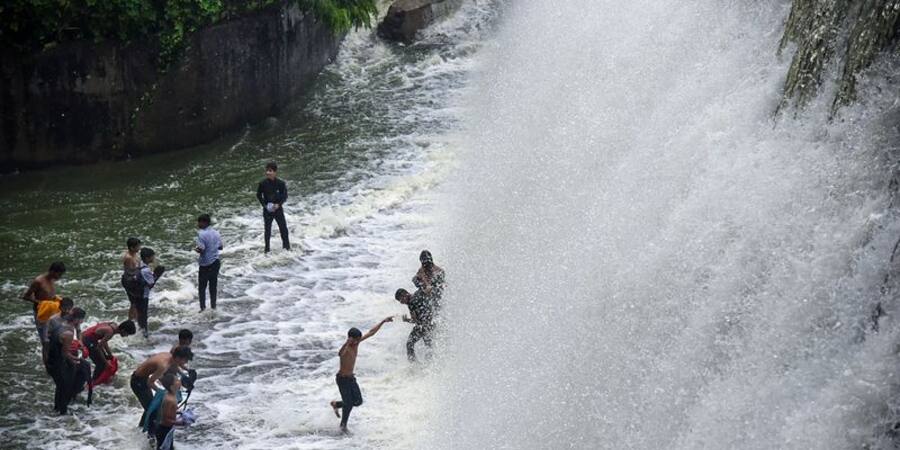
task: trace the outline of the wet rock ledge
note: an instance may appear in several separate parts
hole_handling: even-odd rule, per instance
[[[460,7],[462,0],[398,0],[391,5],[384,19],[378,26],[378,35],[387,40],[409,43],[413,41],[417,33],[431,24],[450,15]]]

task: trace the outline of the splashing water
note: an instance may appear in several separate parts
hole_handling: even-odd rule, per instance
[[[827,99],[794,117],[773,118],[788,60],[774,57],[789,5],[782,1],[582,1],[522,1],[510,6],[498,36],[481,54],[468,108],[460,170],[443,189],[454,202],[443,223],[453,276],[445,352],[438,380],[442,409],[429,427],[430,448],[854,448],[892,445],[881,427],[897,421],[895,390],[897,327],[889,325],[875,336],[865,323],[876,302],[900,228],[891,202],[890,178],[897,147],[897,89],[873,75],[864,102],[829,124]]]
[[[0,241],[4,246],[0,291],[13,299],[27,276],[57,254],[76,262],[64,287],[87,305],[92,321],[123,314],[126,306],[116,284],[121,231],[147,236],[172,269],[154,297],[151,342],[135,338],[112,342],[128,373],[140,358],[169,348],[182,325],[194,329],[201,379],[191,400],[202,420],[177,438],[180,448],[644,448],[891,448],[888,430],[898,419],[895,305],[880,290],[899,231],[890,185],[896,151],[896,87],[889,83],[890,63],[874,69],[860,87],[862,102],[829,123],[827,99],[792,117],[773,118],[788,60],[774,57],[789,5],[785,1],[526,1],[468,3],[459,16],[432,29],[416,46],[388,47],[365,32],[350,35],[335,66],[325,72],[307,108],[194,153],[11,180],[1,199]],[[124,380],[98,392],[94,408],[75,407],[71,418],[48,417],[50,401],[24,311],[1,303],[0,440],[14,448],[143,448],[135,424],[139,410]],[[335,397],[336,352],[346,329],[402,312],[390,292],[409,283],[418,251],[427,245],[450,274],[446,318],[437,361],[429,367],[408,366],[403,355],[407,325],[389,324],[361,350],[358,371],[366,403],[350,418],[354,436],[340,438],[328,402]],[[301,251],[260,256],[261,224],[251,190],[262,163],[278,158],[292,193],[287,218]],[[190,217],[209,207],[226,241],[218,314],[195,317]],[[889,313],[876,335],[866,322],[878,300]],[[127,188],[133,202],[116,201]]]
[[[412,407],[422,371],[407,364],[404,347],[408,324],[390,324],[361,349],[357,370],[366,403],[351,416],[352,437],[341,436],[328,402],[336,397],[337,351],[351,325],[365,329],[386,316],[404,312],[391,296],[396,288],[407,285],[418,267],[417,253],[432,241],[434,199],[431,191],[453,167],[454,142],[442,135],[459,124],[455,104],[483,35],[489,32],[494,13],[489,2],[472,2],[456,17],[428,31],[419,44],[401,47],[385,44],[366,31],[349,35],[335,64],[323,73],[306,106],[200,149],[128,162],[62,169],[2,179],[0,241],[3,246],[0,285],[4,298],[17,299],[27,281],[53,259],[62,258],[70,268],[59,290],[89,312],[87,323],[124,318],[128,306],[118,282],[120,250],[127,235],[139,235],[170,270],[151,295],[151,338],[116,338],[110,343],[122,363],[116,384],[98,389],[90,409],[78,401],[69,417],[51,416],[53,385],[42,371],[29,310],[20,301],[0,302],[0,363],[0,439],[4,448],[147,448],[136,426],[141,411],[127,385],[128,375],[148,355],[170,349],[180,327],[194,330],[195,367],[201,376],[189,402],[201,419],[188,431],[176,431],[178,448],[360,448],[413,446],[415,422],[400,423],[398,417],[428,417],[428,406]],[[295,251],[262,255],[262,223],[253,190],[267,160],[277,160],[292,195],[285,206]],[[209,212],[225,243],[218,312],[197,313],[193,218],[204,212]]]

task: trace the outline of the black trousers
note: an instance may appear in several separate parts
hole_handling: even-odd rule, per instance
[[[345,377],[337,374],[336,381],[342,400],[334,405],[342,409],[341,426],[346,427],[350,413],[353,407],[360,406],[363,402],[361,392],[354,376]]]
[[[270,249],[270,243],[272,223],[273,219],[277,222],[282,242],[283,249],[290,249],[290,245],[288,231],[284,214],[283,209],[279,208],[275,213],[270,213],[266,210],[263,211],[265,235],[265,250],[267,253]]]
[[[54,401],[54,410],[61,414],[66,414],[68,405],[75,395],[74,388],[76,373],[75,368],[61,358],[55,361],[49,361],[47,368],[55,384]]]
[[[136,303],[138,314],[137,322],[140,328],[146,331],[148,330],[148,320],[149,298],[143,297]]]
[[[147,382],[149,379],[140,377],[134,374],[131,375],[130,386],[133,392],[138,399],[141,405],[145,410],[153,399],[153,395]]]
[[[432,348],[432,339],[433,325],[422,325],[416,324],[410,333],[406,344],[408,359],[411,361],[416,361],[415,349],[414,348],[416,343],[421,339],[427,347]]]
[[[169,426],[167,427],[159,425],[156,428],[154,435],[156,439],[156,450],[162,449],[162,446],[167,436],[173,427]],[[168,449],[174,450],[174,437],[173,435],[172,445]]]
[[[216,259],[212,264],[205,266],[200,266],[198,275],[199,295],[200,306],[201,310],[206,309],[206,291],[208,286],[209,290],[210,304],[213,310],[216,308],[217,292],[217,281],[220,268],[220,260]]]
[[[90,364],[85,361],[80,361],[78,365],[74,365],[63,357],[51,358],[48,364],[47,368],[55,384],[54,401],[54,409],[61,414],[66,414],[68,406],[78,393],[82,392],[91,376]],[[87,401],[90,402],[90,396]]]
[[[137,313],[137,323],[140,328],[147,331],[149,298],[144,298],[142,294],[140,295],[126,291],[130,304],[136,307]]]

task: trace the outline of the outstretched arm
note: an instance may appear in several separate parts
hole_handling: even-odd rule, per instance
[[[377,325],[372,328],[360,338],[360,342],[361,342],[376,334],[384,323],[393,321],[393,316],[389,316],[381,321]]]

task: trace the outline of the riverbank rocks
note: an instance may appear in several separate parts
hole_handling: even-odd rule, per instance
[[[0,173],[58,165],[122,159],[192,147],[210,142],[246,126],[276,115],[302,95],[313,83],[319,72],[336,56],[343,38],[312,14],[302,10],[293,2],[284,2],[256,13],[208,27],[186,36],[186,44],[180,58],[164,71],[160,69],[158,40],[152,39],[127,43],[80,41],[63,44],[33,55],[7,55],[4,48],[0,52]]]
[[[387,40],[409,43],[413,41],[417,33],[431,24],[455,12],[461,4],[463,0],[398,0],[391,5],[384,19],[378,26],[378,35]]]

